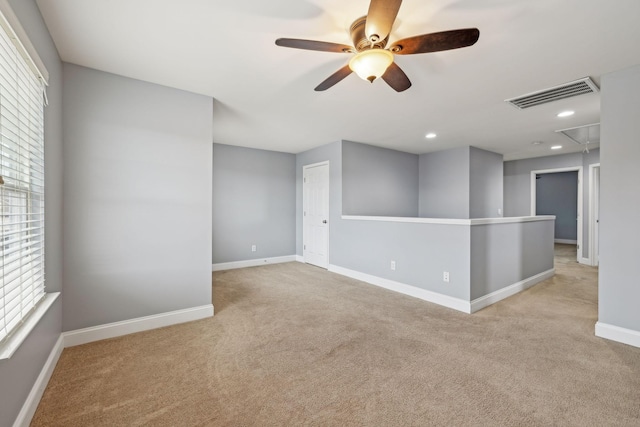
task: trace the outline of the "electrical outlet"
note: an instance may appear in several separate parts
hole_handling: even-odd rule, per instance
[[[502,209],[500,208],[498,208],[498,215],[500,215],[501,217],[502,213]]]
[[[449,272],[445,271],[443,273],[443,281],[447,283],[450,281],[450,276]]]
[[[257,250],[257,246],[256,245],[252,245],[251,247],[251,251],[254,252],[258,251]]]
[[[390,264],[391,271],[392,270],[394,270],[395,272],[396,268],[396,262],[392,260]]]

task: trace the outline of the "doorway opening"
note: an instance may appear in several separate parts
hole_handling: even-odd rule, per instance
[[[577,167],[561,168],[531,171],[531,215],[556,215],[555,243],[575,245],[575,258],[578,263],[590,264],[588,259],[584,258],[583,253],[583,190],[582,186],[583,172],[582,166]]]

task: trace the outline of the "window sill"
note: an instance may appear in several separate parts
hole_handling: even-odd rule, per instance
[[[54,293],[47,293],[41,303],[37,305],[36,309],[25,320],[18,328],[8,339],[8,340],[0,345],[0,360],[10,359],[20,346],[26,339],[60,294],[60,292]]]

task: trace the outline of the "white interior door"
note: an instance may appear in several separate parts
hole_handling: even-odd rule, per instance
[[[303,255],[305,263],[312,264],[324,268],[328,268],[329,228],[329,162],[303,166]]]

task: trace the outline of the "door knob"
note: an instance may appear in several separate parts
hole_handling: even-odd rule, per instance
[[[321,221],[325,224],[327,223],[327,220],[325,220]]]

